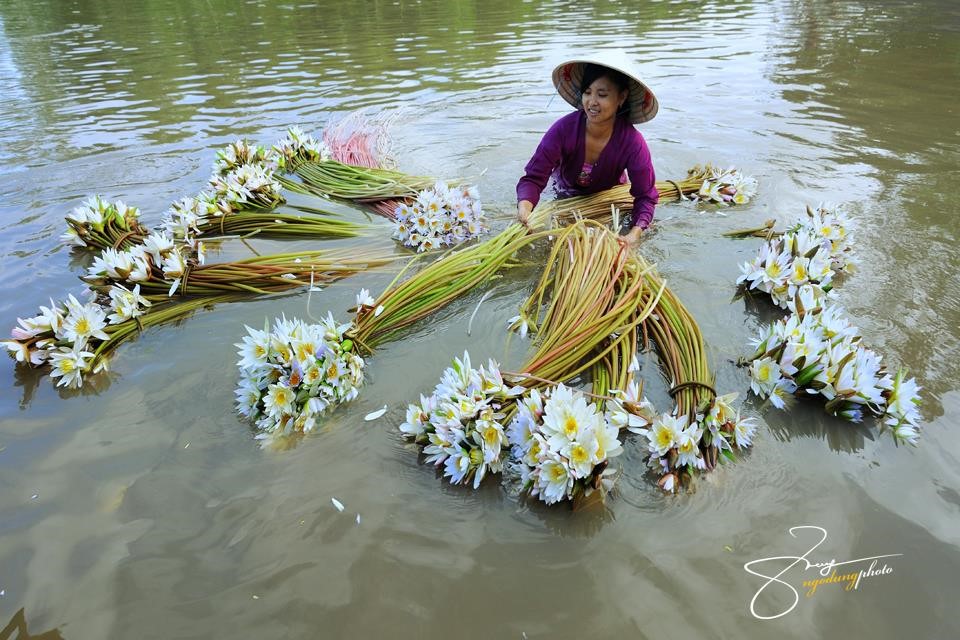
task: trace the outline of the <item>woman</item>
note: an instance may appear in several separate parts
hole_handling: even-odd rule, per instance
[[[622,230],[624,241],[634,246],[651,222],[658,198],[653,167],[646,141],[633,125],[654,118],[659,106],[653,94],[632,72],[624,56],[612,53],[597,58],[576,60],[558,66],[553,73],[553,83],[562,97],[578,109],[555,122],[545,134],[517,186],[518,218],[525,226],[552,174],[558,198],[595,193],[626,182],[625,170],[629,177],[634,204],[631,214],[625,218]]]

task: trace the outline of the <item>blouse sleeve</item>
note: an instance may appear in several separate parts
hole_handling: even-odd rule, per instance
[[[525,167],[525,174],[519,181],[516,188],[518,201],[529,200],[535,207],[538,203],[542,192],[545,188],[554,169],[560,164],[562,156],[562,143],[563,137],[562,128],[563,118],[554,123],[544,135],[537,149]]]
[[[636,132],[635,147],[630,154],[627,167],[628,174],[631,185],[630,193],[634,197],[633,218],[632,226],[639,226],[645,229],[649,226],[653,219],[655,206],[660,198],[655,185],[655,175],[649,150],[645,141],[640,133]]]

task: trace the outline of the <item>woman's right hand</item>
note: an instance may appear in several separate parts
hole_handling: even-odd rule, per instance
[[[529,201],[523,200],[518,203],[517,221],[526,228],[531,231],[532,231],[529,220],[533,208],[533,204]]]

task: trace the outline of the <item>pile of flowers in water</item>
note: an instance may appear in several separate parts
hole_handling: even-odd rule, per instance
[[[703,168],[697,166],[689,171],[690,176],[704,180],[697,192],[686,197],[695,202],[715,203],[731,205],[735,204],[739,205],[747,203],[756,196],[758,187],[756,179],[745,175],[735,168],[719,169],[708,166]]]
[[[175,202],[165,216],[163,223],[164,228],[180,241],[190,243],[192,237],[207,231],[215,231],[223,216],[246,210],[271,210],[283,202],[282,186],[276,175],[280,171],[291,171],[302,162],[330,159],[329,147],[296,127],[291,127],[285,136],[269,149],[241,139],[218,151],[207,189],[192,197],[187,197]]]
[[[741,274],[736,283],[747,291],[758,291],[769,294],[775,304],[786,309],[800,287],[814,284],[825,292],[830,291],[835,275],[840,272],[851,272],[854,266],[849,218],[841,208],[821,204],[815,209],[807,209],[807,216],[801,218],[790,228],[778,237],[769,239],[761,248],[754,259],[741,265]]]
[[[83,383],[82,376],[92,370],[95,374],[106,369],[106,361],[97,358],[99,345],[110,338],[111,327],[142,316],[151,303],[140,295],[139,284],[130,289],[113,284],[106,295],[96,293],[90,302],[82,303],[70,293],[66,301],[56,303],[51,299],[49,307],[41,306],[39,315],[29,318],[17,318],[18,326],[13,328],[11,339],[2,343],[18,362],[38,366],[49,364],[51,368],[50,376],[61,386],[79,388]]]
[[[273,326],[258,330],[246,327],[248,335],[238,344],[240,380],[236,390],[237,410],[242,416],[252,421],[260,431],[258,438],[265,439],[313,431],[319,416],[332,407],[357,397],[364,378],[364,360],[353,351],[353,344],[344,334],[350,324],[338,324],[330,313],[321,323],[309,324],[297,319],[288,320],[284,317],[274,320]]]
[[[419,252],[431,250],[447,245],[456,245],[480,235],[486,229],[477,187],[451,187],[443,182],[437,182],[434,187],[420,192],[412,204],[401,203],[394,210],[393,237],[406,246],[414,248]]]
[[[471,482],[476,489],[488,473],[500,473],[509,446],[503,422],[505,407],[523,390],[505,385],[497,362],[490,360],[486,367],[472,368],[469,353],[465,352],[462,360],[458,358],[443,373],[431,396],[421,396],[419,403],[408,405],[405,422],[398,427],[402,433],[422,446],[427,462],[443,467],[443,474],[454,484]]]
[[[920,388],[901,368],[894,377],[890,375],[882,364],[880,355],[864,345],[858,328],[845,318],[840,307],[826,304],[822,293],[813,285],[804,285],[788,305],[791,315],[762,328],[758,339],[753,342],[758,347],[750,360],[751,388],[759,397],[768,398],[777,408],[785,408],[795,394],[820,395],[827,401],[825,407],[827,413],[859,423],[867,413],[879,417],[898,441],[915,444],[918,439]]]
[[[702,405],[693,417],[668,413],[658,414],[651,403],[642,395],[639,386],[631,380],[623,390],[616,391],[614,400],[607,402],[607,417],[609,422],[643,437],[647,467],[658,477],[657,485],[666,492],[675,492],[679,486],[687,486],[695,474],[701,471],[714,469],[719,463],[735,460],[734,452],[751,447],[756,427],[755,419],[743,417],[732,405],[739,394],[733,393],[716,397]]]
[[[542,393],[535,389],[528,391],[517,403],[517,411],[508,428],[508,436],[511,447],[512,469],[519,473],[522,485],[535,497],[547,504],[589,497],[595,490],[605,494],[614,486],[613,470],[607,468],[608,460],[621,454],[623,450],[618,437],[618,427],[608,421],[595,402],[590,401],[580,392],[560,384]]]
[[[68,227],[67,231],[59,237],[66,243],[82,247],[92,247],[119,246],[129,239],[134,239],[145,236],[149,231],[139,223],[140,210],[135,207],[128,207],[122,200],[111,203],[96,194],[65,217]]]
[[[485,367],[473,368],[467,352],[443,372],[433,393],[408,406],[405,420],[399,427],[402,434],[420,446],[426,462],[443,467],[443,474],[452,484],[471,483],[477,489],[485,476],[500,472],[519,479],[522,489],[546,504],[583,500],[598,491],[601,499],[613,488],[615,476],[607,463],[624,451],[618,434],[622,428],[644,437],[648,465],[657,475],[659,487],[671,493],[697,471],[711,469],[725,459],[733,460],[733,451],[750,447],[756,427],[752,419],[744,418],[730,406],[737,394],[722,396],[705,405],[692,422],[686,416],[658,415],[633,381],[606,401],[606,409],[582,392],[558,383],[543,390],[512,387],[505,382],[497,363],[491,360]]]

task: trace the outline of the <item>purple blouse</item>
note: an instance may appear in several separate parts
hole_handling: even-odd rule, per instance
[[[655,176],[648,147],[642,135],[624,118],[617,118],[610,139],[593,165],[588,184],[584,187],[577,184],[584,166],[586,139],[586,115],[578,110],[558,119],[544,135],[535,153],[525,167],[525,174],[517,183],[517,200],[529,200],[535,207],[552,174],[558,198],[595,193],[626,182],[624,171],[629,175],[631,185],[630,192],[634,199],[632,225],[647,228],[652,220],[658,195],[655,185]]]

